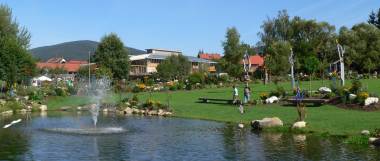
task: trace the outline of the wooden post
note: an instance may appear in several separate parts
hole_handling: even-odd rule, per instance
[[[345,84],[345,77],[344,62],[344,56],[345,50],[337,41],[337,48],[339,56],[339,59],[341,71],[340,73],[341,77],[341,85],[344,86]]]
[[[289,58],[289,62],[291,66],[291,81],[292,89],[295,89],[295,85],[294,70],[294,57],[292,48],[290,48],[291,53],[290,54]]]

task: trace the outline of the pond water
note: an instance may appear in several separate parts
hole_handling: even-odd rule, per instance
[[[276,133],[256,133],[247,128],[243,130],[237,128],[236,124],[232,124],[209,121],[175,118],[168,118],[133,116],[100,115],[97,127],[116,127],[125,129],[125,132],[117,134],[90,135],[70,134],[43,130],[49,128],[86,128],[92,126],[91,116],[87,113],[61,113],[50,113],[46,116],[13,116],[13,118],[4,118],[0,119],[1,126],[15,119],[22,118],[22,122],[7,129],[0,129],[0,160],[161,160],[264,160],[380,160],[380,149],[368,146],[362,146],[345,144],[338,138],[324,138],[311,135],[296,135]]]

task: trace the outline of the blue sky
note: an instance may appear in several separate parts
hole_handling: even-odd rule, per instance
[[[13,9],[13,13],[19,23],[27,28],[32,33],[31,47],[36,47],[76,40],[90,40],[99,41],[102,36],[111,32],[117,33],[122,39],[126,46],[142,49],[151,48],[160,48],[181,50],[187,55],[196,55],[200,48],[207,52],[216,52],[223,53],[222,43],[227,28],[233,26],[237,28],[241,35],[241,40],[250,44],[256,44],[259,40],[257,33],[261,31],[260,27],[265,18],[275,16],[279,10],[286,9],[291,16],[297,15],[305,18],[328,22],[338,29],[342,26],[350,27],[357,23],[366,21],[370,12],[380,7],[380,0],[263,0],[146,0],[137,0],[133,1],[125,0],[62,0],[58,1],[46,0],[0,0],[0,3],[6,4]]]

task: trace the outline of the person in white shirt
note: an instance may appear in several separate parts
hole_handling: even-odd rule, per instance
[[[238,99],[238,90],[234,84],[233,86],[233,103],[235,104]]]

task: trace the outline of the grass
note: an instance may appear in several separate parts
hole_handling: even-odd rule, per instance
[[[297,118],[297,112],[295,107],[287,106],[282,106],[278,104],[266,105],[245,106],[246,112],[242,116],[236,106],[221,104],[211,104],[197,103],[197,99],[200,97],[218,98],[231,99],[232,93],[232,88],[215,88],[211,89],[206,89],[187,91],[183,91],[150,93],[138,93],[141,102],[151,97],[154,100],[158,100],[162,103],[169,103],[176,117],[183,117],[187,118],[211,120],[227,122],[241,122],[248,123],[253,120],[265,117],[279,117],[286,125],[290,126]],[[325,105],[320,107],[307,107],[307,116],[306,121],[308,124],[307,131],[333,135],[355,135],[359,134],[361,130],[374,130],[380,127],[380,111],[370,112],[350,110],[341,109],[330,105]],[[79,105],[89,103],[85,97],[67,97],[63,98],[52,98],[47,101],[48,109],[62,106]],[[273,84],[267,85],[257,84],[251,84],[254,99],[258,99],[261,92],[269,92],[277,87]],[[363,80],[363,87],[371,87],[367,90],[373,93],[380,94],[380,83],[376,80]],[[301,88],[308,89],[311,84],[311,89],[315,90],[322,86],[329,86],[329,82],[316,81],[312,81],[310,85],[309,82],[300,82]],[[120,95],[110,95],[106,101],[114,101],[118,99]],[[287,82],[278,84],[291,91],[290,83]],[[239,85],[240,96],[242,96],[242,91],[243,85]],[[131,97],[131,93],[126,96]]]

